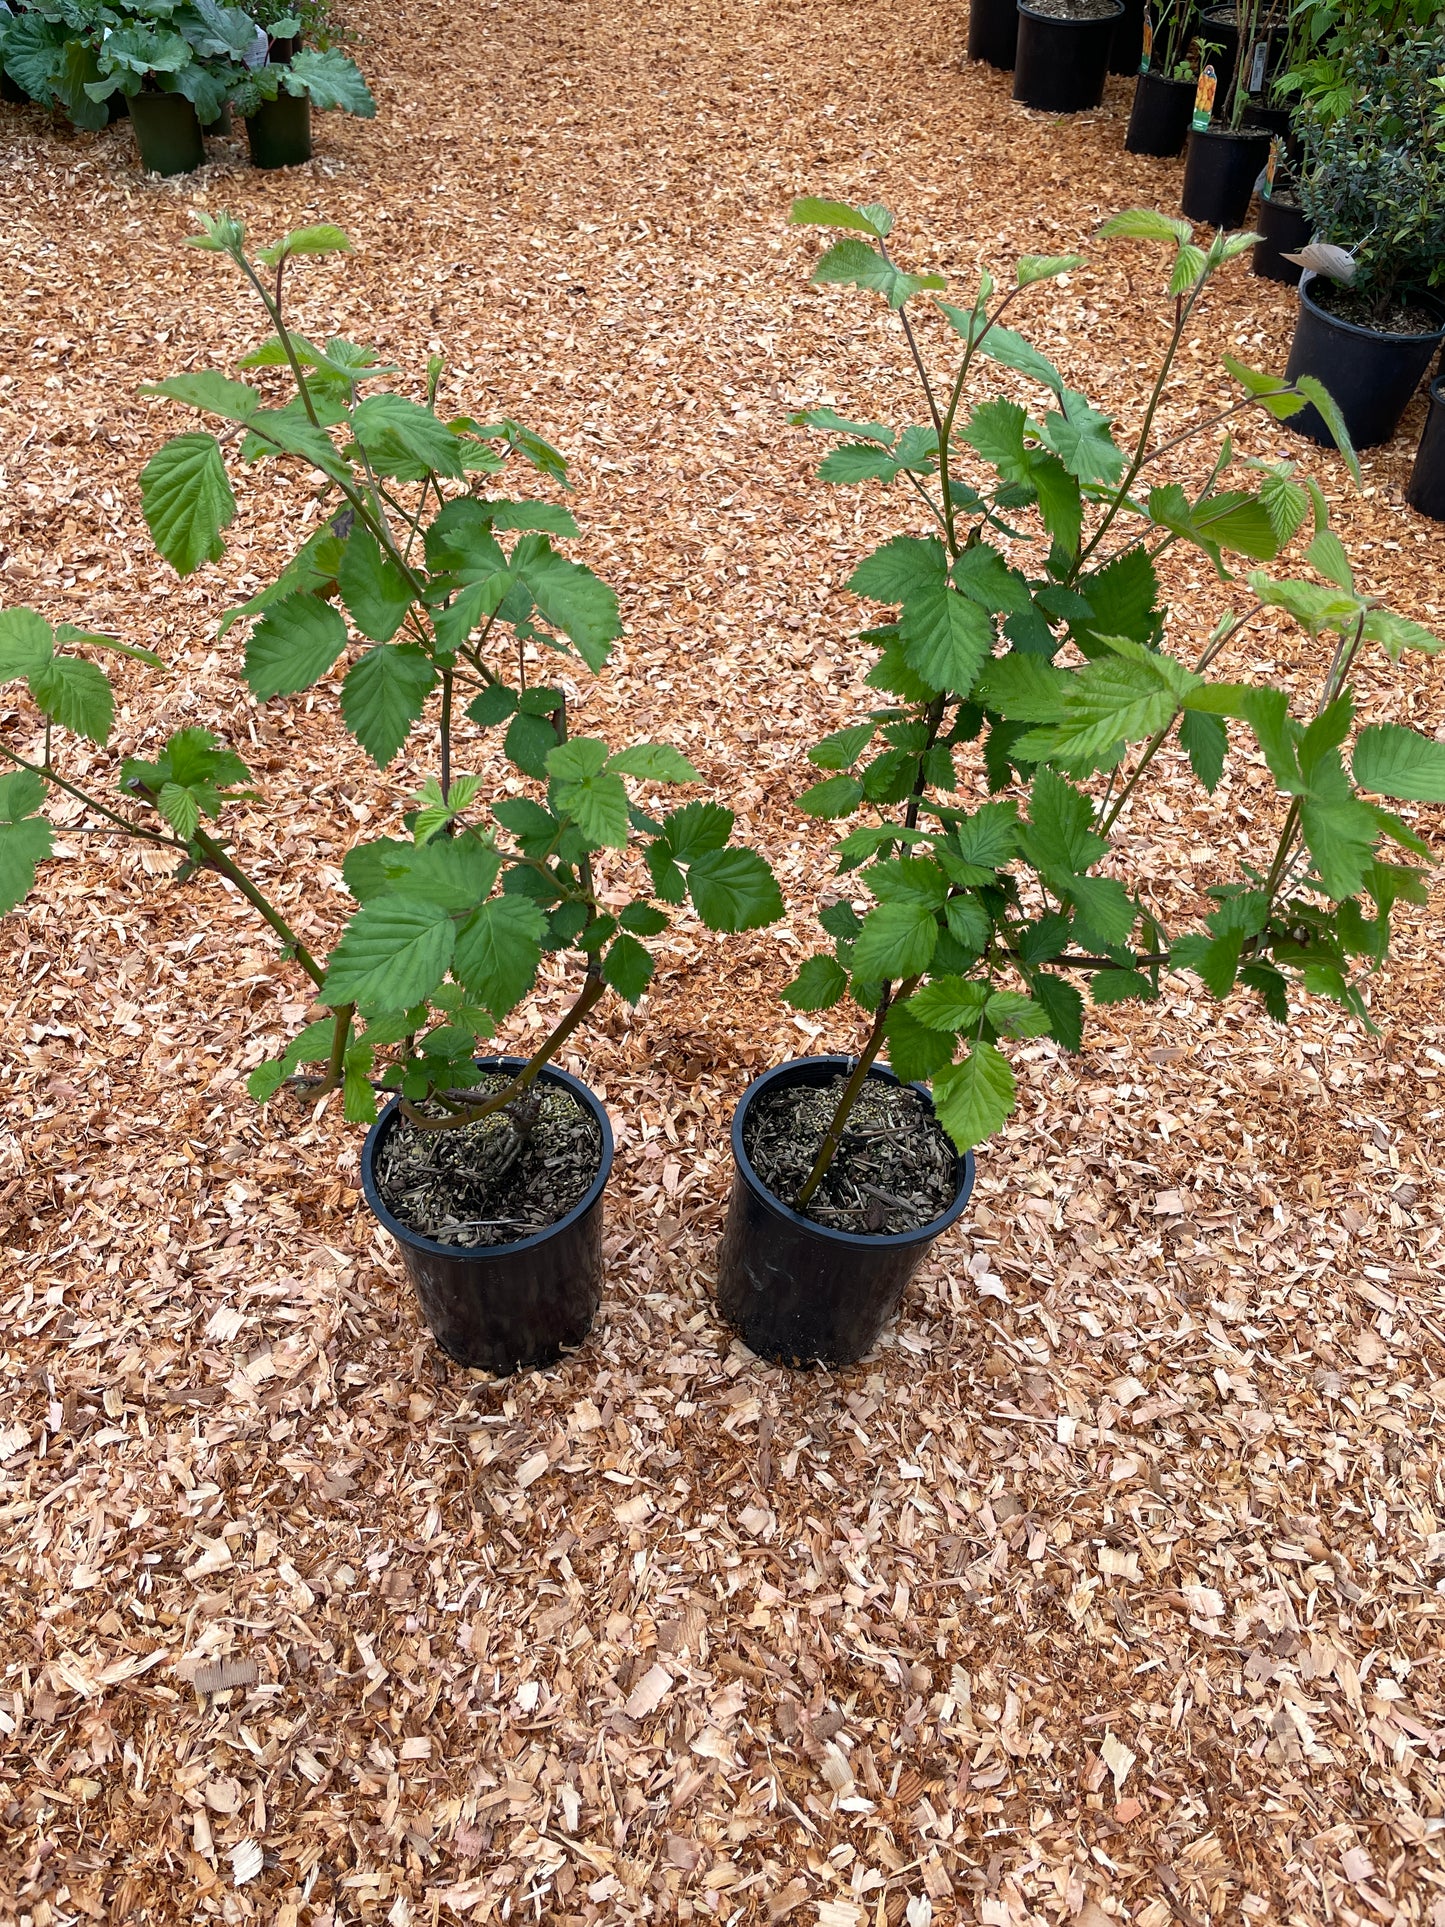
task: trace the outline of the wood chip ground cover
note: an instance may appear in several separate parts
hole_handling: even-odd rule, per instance
[[[794,924],[720,948],[688,931],[636,1017],[615,1011],[569,1063],[606,1096],[619,1132],[604,1305],[591,1341],[561,1369],[500,1384],[455,1372],[421,1331],[395,1253],[359,1204],[358,1138],[330,1109],[249,1106],[243,1073],[304,1021],[309,997],[224,889],[103,863],[79,835],[5,936],[0,1266],[0,1912],[23,1923],[625,1921],[1305,1923],[1445,1921],[1441,1612],[1445,1612],[1442,915],[1418,914],[1372,1004],[1382,1037],[1314,1007],[1283,1029],[1194,997],[1096,1013],[1081,1057],[1025,1047],[1020,1112],[980,1157],[975,1199],[871,1361],[836,1377],[763,1368],[730,1342],[709,1308],[732,1102],[758,1068],[840,1038],[773,1001],[808,945],[820,840],[793,811],[802,749],[861,700],[846,574],[906,506],[810,485],[818,450],[785,419],[800,404],[907,415],[907,368],[874,303],[804,285],[816,242],[782,224],[796,192],[889,201],[905,258],[955,275],[1074,245],[1120,205],[1176,206],[1180,169],[1120,151],[1130,83],[1112,79],[1101,111],[1057,124],[1013,106],[1007,76],[961,68],[964,10],[829,4],[444,8],[359,14],[379,119],[320,122],[317,160],[293,174],[249,172],[235,143],[191,180],[141,179],[125,127],[74,137],[27,109],[0,109],[0,594],[155,647],[173,668],[159,684],[124,675],[118,753],[185,719],[231,733],[259,771],[274,813],[235,823],[303,927],[325,940],[350,841],[393,824],[412,769],[378,785],[336,726],[334,694],[252,707],[216,623],[316,513],[303,489],[266,483],[242,502],[236,573],[170,579],[142,531],[136,474],[181,412],[135,396],[143,380],[231,361],[260,334],[233,281],[180,243],[199,208],[242,212],[260,238],[320,218],[350,229],[356,257],[298,275],[298,318],[410,361],[445,347],[457,404],[517,412],[573,455],[587,559],[620,588],[629,634],[610,673],[578,694],[588,728],[675,739],[779,854]],[[1036,339],[1094,399],[1134,419],[1165,327],[1157,256],[1118,243],[1036,302]],[[1396,444],[1366,456],[1360,497],[1336,460],[1254,426],[1244,446],[1309,460],[1366,585],[1439,628],[1445,535],[1402,507],[1419,401]],[[1282,367],[1293,297],[1239,265],[1215,291],[1165,403],[1176,421],[1220,405],[1219,350]],[[1211,876],[1200,794],[1175,765],[1136,821],[1135,876],[1169,910]],[[1439,670],[1416,658],[1365,683],[1383,713],[1442,727]],[[1308,642],[1264,623],[1234,666],[1306,682],[1321,666]],[[1208,633],[1218,601],[1204,563],[1172,572],[1177,644]],[[1242,842],[1259,804],[1247,766],[1217,804]]]

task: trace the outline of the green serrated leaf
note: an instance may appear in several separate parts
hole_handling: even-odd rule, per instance
[[[493,1016],[500,1020],[529,992],[535,981],[547,927],[545,915],[536,903],[521,895],[502,895],[481,905],[456,935],[455,975]]]
[[[54,635],[49,623],[35,612],[25,608],[0,609],[0,684],[29,676],[44,668],[53,657]]]
[[[960,1153],[975,1147],[1003,1127],[1015,1104],[1015,1080],[1011,1067],[994,1044],[978,1038],[971,1043],[967,1057],[945,1068],[935,1077],[933,1089],[935,1112]]]
[[[353,1003],[397,1010],[424,1001],[443,976],[452,957],[455,935],[451,916],[439,905],[387,895],[365,904],[354,914],[330,958],[322,994],[332,1006]]]
[[[1436,803],[1445,802],[1445,744],[1401,725],[1379,724],[1362,729],[1351,759],[1355,783],[1366,791],[1394,799]]]
[[[795,978],[781,993],[783,1000],[793,1008],[802,1011],[816,1011],[832,1007],[843,997],[849,987],[847,974],[832,956],[820,954],[806,960]]]
[[[218,560],[225,551],[221,533],[233,521],[236,505],[216,438],[198,433],[172,438],[148,461],[140,476],[142,511],[158,550],[182,576],[192,573],[205,562]]]
[[[762,857],[748,849],[728,848],[701,852],[690,860],[686,888],[698,913],[709,930],[735,932],[765,927],[782,916],[784,908],[779,888],[770,867]]]
[[[349,669],[341,687],[341,713],[347,728],[379,768],[385,768],[397,754],[423,710],[427,697],[437,681],[437,672],[423,650],[413,644],[392,645],[385,642],[364,653]]]
[[[48,718],[102,746],[108,740],[114,720],[114,698],[108,678],[99,667],[78,657],[55,655],[28,674],[28,688],[37,705]]]
[[[245,680],[258,701],[307,689],[329,670],[348,643],[345,621],[333,606],[313,593],[296,594],[270,608],[253,630],[246,647],[244,667]]]
[[[414,599],[412,588],[392,558],[384,552],[369,531],[358,523],[347,539],[337,573],[338,588],[353,623],[364,636],[377,643],[389,643],[401,625]]]

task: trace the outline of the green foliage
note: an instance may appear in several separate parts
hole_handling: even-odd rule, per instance
[[[1386,840],[1422,852],[1410,829],[1368,798],[1445,801],[1445,747],[1395,723],[1363,729],[1346,766],[1355,713],[1346,685],[1362,647],[1438,649],[1437,640],[1360,593],[1317,487],[1283,463],[1240,462],[1224,436],[1203,487],[1159,473],[1168,454],[1206,430],[1171,431],[1153,417],[1211,277],[1248,242],[1227,235],[1200,249],[1185,220],[1135,209],[1105,223],[1103,235],[1163,245],[1174,326],[1141,439],[1131,444],[1001,317],[1022,291],[1078,265],[1078,257],[1022,262],[1005,297],[986,274],[973,307],[936,303],[964,347],[947,380],[929,383],[926,461],[904,462],[906,430],[817,408],[793,419],[843,439],[819,471],[822,481],[890,486],[902,478],[930,504],[927,534],[894,534],[858,561],[847,587],[885,612],[863,636],[876,655],[866,681],[893,703],[835,731],[807,753],[822,776],[798,798],[804,815],[843,822],[836,860],[871,907],[833,902],[819,917],[830,944],[805,961],[783,996],[797,1010],[830,1010],[849,996],[873,1017],[866,1060],[885,1046],[900,1076],[932,1078],[937,1113],[961,1150],[999,1129],[1015,1102],[1009,1054],[1021,1040],[1047,1036],[1068,1051],[1082,1046],[1086,1001],[1102,1006],[1158,997],[1165,969],[1189,969],[1219,998],[1241,984],[1283,1019],[1292,994],[1319,992],[1364,1015],[1351,959],[1384,960],[1390,906],[1420,894],[1418,873],[1381,855]],[[1207,793],[1221,785],[1231,745],[1262,757],[1284,799],[1285,829],[1274,851],[1217,886],[1204,927],[1172,938],[1119,874],[1126,805],[1151,770],[1183,758]],[[1297,719],[1284,689],[1214,679],[1210,667],[1259,608],[1280,609],[1339,644],[1313,720]],[[1155,557],[1177,543],[1196,548],[1227,583],[1238,563],[1269,565],[1306,528],[1305,575],[1250,572],[1251,608],[1226,614],[1192,665],[1174,655]],[[849,281],[899,307],[937,284],[886,261],[881,212],[808,201],[794,218],[850,229],[814,278]],[[1225,358],[1249,408],[1285,420],[1316,394]],[[1043,389],[1041,409],[972,386],[990,361]],[[980,802],[981,775],[997,800]]]

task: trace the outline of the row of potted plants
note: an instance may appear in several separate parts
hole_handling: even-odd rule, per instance
[[[30,100],[66,115],[77,127],[94,130],[125,114],[132,121],[143,167],[162,176],[188,172],[203,164],[205,132],[229,133],[233,114],[244,118],[252,163],[263,169],[295,165],[311,158],[311,110],[339,109],[368,118],[376,105],[355,62],[340,49],[324,0],[253,0],[247,9],[200,0],[0,0],[0,81],[8,100]]]
[[[836,232],[812,279],[880,293],[917,357],[919,420],[894,425],[814,407],[793,420],[832,439],[819,478],[838,488],[904,488],[921,520],[861,556],[848,587],[870,610],[859,640],[875,705],[812,747],[799,812],[837,828],[817,947],[782,994],[797,1011],[834,1012],[836,1049],[773,1069],[742,1094],[733,1120],[734,1184],[718,1258],[718,1305],[759,1355],[843,1364],[870,1348],[929,1246],[964,1212],[980,1147],[1014,1109],[1016,1044],[1041,1037],[1078,1051],[1090,1007],[1159,998],[1170,975],[1189,972],[1216,1000],[1248,994],[1284,1024],[1301,994],[1325,995],[1368,1026],[1362,977],[1385,963],[1394,905],[1424,900],[1424,844],[1394,804],[1445,801],[1445,745],[1395,721],[1357,726],[1356,684],[1374,652],[1438,651],[1439,640],[1359,589],[1317,486],[1288,463],[1240,459],[1228,428],[1248,411],[1287,421],[1313,405],[1355,462],[1330,394],[1309,375],[1284,381],[1225,357],[1238,399],[1177,432],[1161,420],[1163,401],[1214,277],[1253,237],[1220,235],[1201,249],[1187,221],[1139,210],[1114,218],[1101,235],[1164,246],[1173,325],[1134,440],[1126,439],[1013,324],[1083,257],[1023,257],[1004,288],[988,277],[953,301],[941,275],[898,266],[886,209],[805,200],[792,219]],[[432,772],[410,800],[383,792],[391,833],[355,844],[342,867],[355,906],[325,954],[314,952],[217,821],[253,790],[243,760],[205,728],[144,731],[104,796],[63,757],[66,732],[107,745],[116,704],[97,651],[157,662],[148,651],[13,608],[0,613],[0,683],[22,683],[0,750],[0,913],[26,897],[60,827],[90,826],[173,854],[178,882],[220,877],[264,920],[314,994],[318,1016],[249,1079],[261,1103],[298,1078],[369,1129],[361,1160],[366,1201],[396,1239],[438,1342],[459,1362],[504,1373],[584,1338],[603,1289],[601,1221],[613,1141],[603,1104],[555,1061],[611,995],[638,1003],[683,906],[718,933],[761,929],[785,907],[766,857],[733,841],[734,817],[674,747],[577,734],[567,682],[602,669],[620,629],[616,596],[562,548],[580,533],[561,501],[504,488],[517,463],[565,490],[566,462],[523,425],[443,409],[444,365],[434,356],[414,393],[364,344],[302,337],[284,313],[291,264],[348,247],[335,228],[307,228],[252,256],[239,222],[207,218],[196,245],[228,258],[265,309],[269,329],[239,373],[181,372],[146,390],[240,430],[239,462],[296,464],[330,496],[327,515],[273,581],[225,616],[221,635],[246,632],[239,673],[257,703],[334,690],[345,727],[378,772],[429,744]],[[1221,821],[1208,909],[1158,902],[1100,865],[1126,856],[1131,803],[1166,766],[1217,792],[1231,750],[1263,759],[1279,798],[1271,830],[1239,861],[1234,814]],[[220,441],[197,427],[159,447],[140,476],[143,513],[160,553],[183,576],[223,561],[238,502]],[[1284,684],[1235,680],[1232,645],[1262,614],[1280,610],[1326,644],[1318,688],[1298,712]],[[1157,558],[1179,542],[1202,551],[1223,586],[1219,621],[1187,660],[1164,603]],[[501,1028],[539,984],[570,984],[568,1009],[527,1057],[498,1046]],[[958,339],[952,364],[930,371],[907,311],[928,301]],[[1171,479],[1175,456],[1206,437],[1216,452],[1203,486]],[[1030,385],[1030,408],[992,390],[998,366]],[[1274,568],[1293,543],[1306,574]]]
[[[1015,96],[1029,106],[1068,112],[1099,104],[1110,44],[1139,49],[1139,71],[1124,145],[1133,153],[1165,157],[1187,152],[1180,209],[1188,219],[1223,230],[1243,225],[1257,186],[1261,195],[1254,272],[1300,289],[1300,315],[1287,372],[1326,375],[1358,448],[1390,440],[1445,333],[1445,89],[1445,15],[1423,0],[1246,0],[1196,13],[1192,0],[1165,0],[1144,18],[1141,44],[1118,0],[972,0],[969,54],[1015,70]],[[1445,477],[1437,450],[1445,436],[1437,383],[1408,498],[1421,512],[1445,518]],[[1294,425],[1301,433],[1327,439],[1318,414],[1307,410]]]

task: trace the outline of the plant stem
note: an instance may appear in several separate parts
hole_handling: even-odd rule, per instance
[[[336,1009],[332,1046],[325,1075],[317,1090],[318,1095],[324,1095],[337,1088],[343,1081],[345,1055],[350,1036],[351,1024],[355,1008],[354,1004],[347,1004]]]
[[[440,725],[440,791],[444,803],[448,801],[450,785],[453,684],[453,671],[448,668],[441,671],[442,695]]]
[[[401,1100],[401,1111],[416,1128],[429,1132],[461,1128],[503,1109],[526,1091],[569,1036],[578,1028],[605,993],[606,985],[598,965],[589,965],[581,993],[544,1042],[501,1092],[490,1098],[444,1119],[429,1117],[419,1111],[406,1099]]]
[[[891,985],[885,985],[868,1039],[840,1098],[809,1176],[795,1199],[793,1208],[801,1213],[813,1197],[840,1147],[848,1118],[862,1090],[870,1069],[880,1053],[884,1040],[887,1016],[893,1000]],[[922,976],[909,978],[900,988],[899,996],[904,999],[917,988]]]
[[[5,744],[0,744],[0,753],[19,768],[26,770],[63,791],[108,820],[114,828],[134,838],[185,852],[188,846],[179,839],[134,823],[99,801],[87,792],[58,774],[49,764],[32,763]]]
[[[1098,828],[1098,834],[1107,836],[1133,791],[1177,722],[1183,710],[1177,710],[1167,723],[1150,738],[1136,766]]]
[[[200,851],[206,866],[229,880],[279,936],[313,983],[319,988],[324,982],[325,972],[281,913],[255,884],[226,853],[222,845],[205,831],[197,829],[191,843]]]

